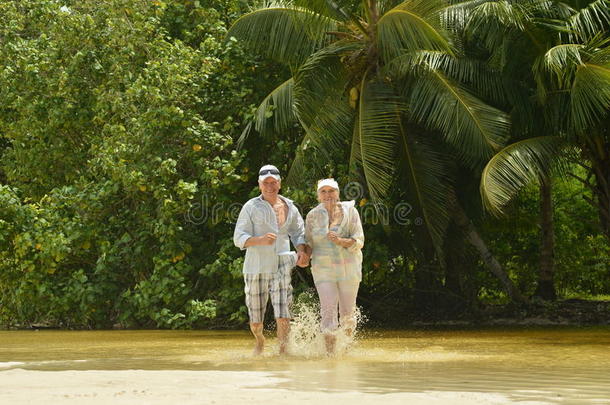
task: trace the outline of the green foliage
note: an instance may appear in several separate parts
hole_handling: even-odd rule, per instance
[[[2,187],[0,289],[1,323],[19,325],[41,322],[70,327],[144,326],[179,328],[213,322],[218,315],[243,321],[243,311],[236,300],[225,302],[225,294],[208,285],[217,282],[217,272],[224,270],[216,255],[232,229],[225,212],[243,186],[244,174],[237,169],[243,156],[231,149],[240,121],[252,108],[243,101],[252,91],[253,79],[234,81],[238,73],[228,68],[233,61],[239,70],[253,64],[234,42],[223,45],[224,23],[218,10],[202,9],[208,21],[186,40],[198,47],[168,36],[168,21],[174,18],[173,28],[183,23],[176,15],[177,1],[169,9],[159,2],[115,0],[102,6],[93,0],[62,4],[40,0],[0,1],[0,34],[5,40],[0,47],[0,86],[4,102],[0,116],[0,131],[4,144],[0,167],[8,185]],[[225,108],[233,101],[235,108]]]
[[[554,182],[553,192],[555,237],[555,285],[560,296],[572,296],[576,294],[588,296],[607,293],[609,287],[610,267],[608,259],[610,251],[607,241],[597,225],[595,209],[583,197],[591,194],[575,179]],[[530,186],[511,207],[506,217],[490,220],[485,227],[485,234],[490,236],[492,250],[505,266],[511,277],[518,281],[521,289],[530,295],[535,291],[539,264],[540,238],[538,186]],[[489,298],[493,298],[494,282],[482,281]],[[583,170],[574,170],[580,174]]]

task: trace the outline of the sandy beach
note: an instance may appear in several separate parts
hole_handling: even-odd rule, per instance
[[[137,370],[107,371],[39,371],[13,369],[0,372],[0,403],[14,405],[37,404],[78,404],[101,405],[105,404],[154,405],[177,404],[184,405],[262,403],[270,405],[291,404],[331,403],[335,405],[372,404],[382,403],[386,405],[400,404],[419,405],[449,404],[462,405],[478,404],[501,405],[516,403],[503,395],[495,393],[460,392],[406,392],[379,394],[360,392],[332,392],[287,390],[274,387],[281,379],[262,372],[188,371],[167,370],[163,371]],[[518,401],[520,405],[548,404],[552,402]]]

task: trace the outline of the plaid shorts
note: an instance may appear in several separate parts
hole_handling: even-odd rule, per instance
[[[293,255],[282,255],[278,257],[278,271],[271,273],[244,274],[245,288],[245,300],[251,324],[252,323],[263,323],[269,295],[271,295],[271,301],[274,311],[275,318],[291,318],[290,311],[292,299],[291,272],[295,265],[295,259]]]

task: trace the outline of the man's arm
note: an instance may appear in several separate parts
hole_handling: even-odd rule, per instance
[[[295,212],[294,213],[292,221],[289,228],[289,235],[292,242],[297,252],[297,266],[302,267],[306,267],[309,265],[309,261],[310,255],[309,255],[305,238],[305,231],[304,222],[297,208],[294,207]]]
[[[245,249],[246,248],[252,246],[268,245],[272,245],[275,241],[277,236],[273,233],[267,233],[267,234],[260,236],[255,236],[248,238],[244,244]]]
[[[247,241],[253,237],[254,230],[253,229],[253,223],[250,216],[250,210],[247,202],[241,209],[235,226],[234,233],[233,237],[234,245],[242,250],[247,248]]]
[[[305,235],[305,231],[304,222],[297,208],[293,206],[294,211],[292,216],[292,220],[288,228],[288,232],[291,241],[293,245],[297,250],[297,252],[302,251],[306,247],[299,247],[306,244]]]

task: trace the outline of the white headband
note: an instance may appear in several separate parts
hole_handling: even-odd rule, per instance
[[[329,179],[324,179],[319,181],[317,185],[317,191],[318,191],[323,187],[328,186],[337,190],[338,192],[339,190],[339,186],[337,182],[333,179],[331,178],[327,178]]]

